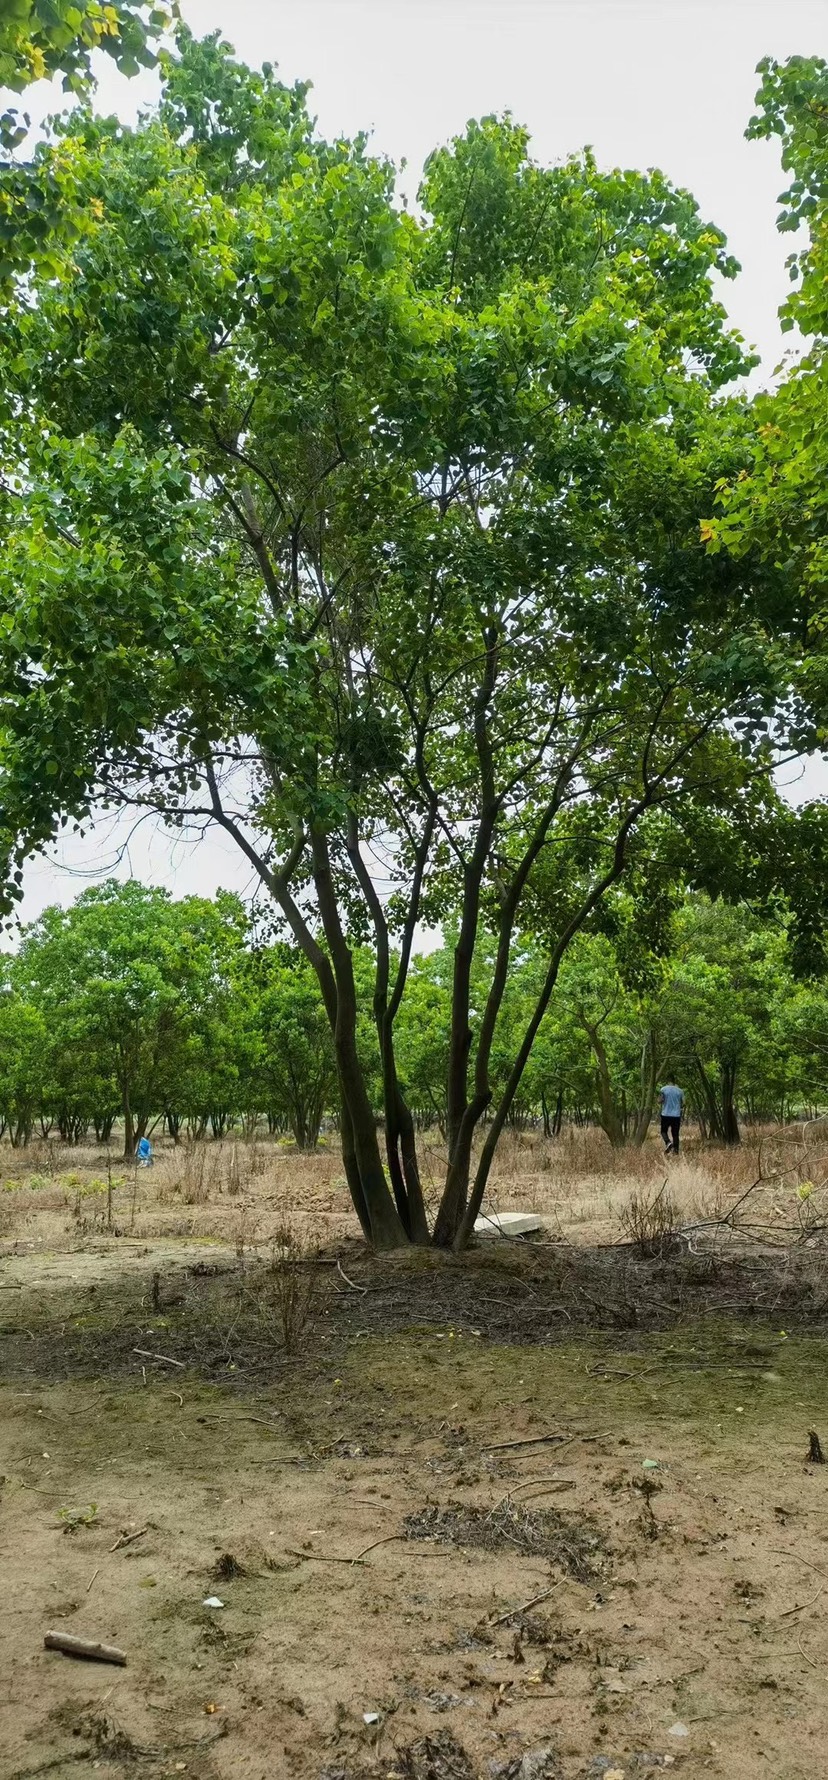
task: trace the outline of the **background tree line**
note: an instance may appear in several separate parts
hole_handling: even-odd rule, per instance
[[[83,893],[70,908],[49,907],[3,963],[0,1002],[0,1126],[14,1146],[54,1134],[66,1143],[111,1142],[116,1128],[130,1157],[140,1136],[162,1129],[175,1141],[262,1130],[289,1133],[302,1150],[315,1147],[324,1120],[339,1117],[334,1047],[316,976],[297,946],[281,941],[262,943],[238,899],[228,894],[175,901],[162,889],[110,882]],[[657,952],[641,950],[633,904],[619,893],[602,930],[582,935],[567,957],[555,1003],[541,1023],[511,1116],[511,1125],[557,1135],[565,1123],[600,1123],[613,1145],[642,1144],[651,1125],[659,1082],[672,1073],[685,1085],[702,1137],[735,1143],[742,1121],[781,1121],[817,1110],[828,1096],[828,985],[796,980],[787,921],[689,892],[672,908]],[[414,957],[398,1033],[399,1078],[418,1127],[447,1132],[447,1069],[450,1046],[454,945]],[[543,959],[529,939],[514,958],[491,1051],[495,1080],[508,1069],[515,1036],[535,998]],[[375,1028],[366,1017],[357,1036],[375,1117],[382,1117],[382,1068]],[[484,949],[471,986],[473,1018],[483,1000],[490,962]],[[356,974],[369,985],[376,965],[368,947],[356,951]]]

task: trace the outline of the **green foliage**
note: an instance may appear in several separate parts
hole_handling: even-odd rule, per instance
[[[660,171],[601,170],[589,152],[544,169],[511,118],[483,118],[428,161],[416,217],[394,206],[394,171],[357,140],[322,141],[306,113],[305,90],[243,67],[215,37],[199,45],[186,31],[167,60],[160,111],[131,130],[78,111],[41,150],[38,178],[69,181],[85,225],[71,245],[61,240],[11,304],[1,354],[9,410],[0,444],[5,548],[0,559],[0,840],[9,906],[26,856],[104,803],[155,810],[171,825],[215,821],[239,844],[316,973],[333,1037],[349,1185],[366,1234],[382,1245],[426,1232],[406,1093],[433,1094],[423,1044],[402,1035],[408,995],[429,1001],[428,971],[408,973],[418,923],[455,925],[443,1102],[451,1154],[435,1239],[463,1242],[504,1121],[516,1114],[535,1039],[576,935],[597,932],[602,904],[626,871],[645,889],[655,934],[642,972],[635,914],[616,958],[619,981],[644,1004],[658,981],[659,940],[670,921],[669,829],[689,852],[717,821],[742,837],[758,807],[773,821],[772,769],[779,740],[812,741],[820,721],[819,669],[788,567],[772,553],[705,551],[699,524],[752,458],[754,434],[742,407],[720,393],[751,362],[714,292],[712,275],[736,272],[722,235]],[[374,1128],[375,1080],[381,1083],[392,1199]],[[512,992],[522,948],[532,938],[533,997]],[[471,1136],[487,1108],[493,1114],[470,1195]],[[299,1011],[289,1041],[307,1052],[308,1015]]]
[[[336,1068],[332,1036],[313,970],[297,951],[284,945],[252,953],[241,990],[245,993],[251,1036],[251,1072],[246,1086],[251,1108],[266,1111],[272,1126],[287,1124],[300,1150],[315,1148],[324,1116],[336,1101]]]
[[[35,81],[61,74],[65,90],[79,92],[88,86],[92,77],[91,55],[98,48],[112,57],[121,71],[129,76],[154,63],[152,42],[170,22],[170,15],[164,8],[153,6],[146,0],[4,0],[0,20],[0,86],[20,92]]]
[[[89,1529],[97,1524],[98,1505],[92,1502],[84,1509],[76,1509],[64,1507],[59,1510],[59,1518],[62,1524],[64,1534],[73,1535],[81,1529]]]
[[[782,196],[778,227],[785,232],[803,230],[807,241],[792,252],[788,261],[793,287],[780,312],[784,329],[800,328],[809,349],[789,367],[777,391],[754,401],[748,451],[735,477],[724,475],[717,485],[717,513],[702,524],[702,536],[713,550],[727,550],[738,557],[752,550],[790,576],[797,590],[800,628],[808,647],[802,678],[819,713],[819,742],[828,737],[828,716],[823,645],[828,621],[828,427],[828,104],[828,62],[796,55],[783,64],[768,59],[759,65],[763,80],[757,96],[758,110],[749,127],[748,136],[781,139],[783,168],[792,177]]]
[[[19,94],[36,81],[62,76],[63,90],[80,96],[94,85],[92,54],[98,49],[108,55],[124,75],[133,75],[156,62],[155,44],[178,10],[177,0],[172,0],[170,13],[146,0],[3,0],[0,9],[0,86]],[[36,261],[47,275],[57,267],[50,257],[51,249],[82,231],[88,216],[72,174],[71,155],[46,158],[36,152],[31,163],[12,158],[28,134],[29,119],[12,107],[0,113],[0,294],[12,278]]]
[[[125,1155],[129,1158],[152,1117],[175,1092],[177,1096],[228,996],[234,958],[243,943],[245,924],[240,905],[227,896],[215,903],[192,897],[176,903],[162,890],[111,882],[83,893],[70,909],[49,908],[25,935],[11,977],[28,1011],[49,1039],[39,1087],[40,1105],[50,1108],[64,1136],[78,1136],[95,1117],[102,1125],[110,1108],[119,1110],[125,1122]]]
[[[53,1131],[67,1142],[82,1141],[90,1127],[107,1140],[117,1115],[132,1120],[125,1150],[131,1158],[137,1136],[164,1119],[170,1136],[222,1136],[232,1128],[289,1130],[300,1149],[314,1148],[323,1119],[338,1110],[335,1046],[314,971],[295,945],[255,942],[235,898],[172,900],[162,891],[109,883],[83,894],[69,909],[48,908],[6,962],[0,1004],[0,1125],[16,1146]],[[828,990],[823,976],[796,979],[791,919],[779,902],[766,911],[689,892],[679,896],[646,968],[628,971],[636,912],[627,890],[615,894],[603,930],[582,933],[566,954],[557,991],[535,1039],[510,1121],[557,1131],[563,1122],[599,1122],[615,1145],[644,1142],[656,1109],[658,1083],[672,1075],[681,1082],[704,1135],[736,1142],[741,1120],[774,1120],[809,1115],[828,1104]],[[448,944],[415,958],[395,1031],[399,1082],[419,1127],[447,1128],[455,932]],[[535,1006],[545,969],[543,951],[527,936],[513,954],[492,1048],[491,1077],[497,1092],[510,1071],[514,1050]],[[66,1173],[6,1183],[6,1190],[59,1188],[81,1195],[105,1195],[108,1182]],[[483,942],[472,976],[472,1066],[492,965],[492,943]],[[365,1019],[359,1042],[373,1107],[382,1111],[383,1087],[375,1030]],[[375,974],[370,953],[355,954],[365,994]]]

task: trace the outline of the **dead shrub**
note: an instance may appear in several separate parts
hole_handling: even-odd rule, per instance
[[[188,1205],[202,1204],[209,1200],[210,1192],[210,1181],[207,1170],[207,1151],[204,1143],[188,1145],[184,1153],[182,1174],[180,1186],[183,1202]]]
[[[270,1299],[280,1327],[283,1347],[286,1353],[294,1353],[311,1327],[317,1314],[319,1297],[318,1277],[309,1263],[308,1255],[300,1240],[293,1231],[286,1227],[278,1232],[273,1242],[265,1283],[267,1295]]]
[[[316,1318],[320,1296],[318,1279],[302,1241],[293,1230],[286,1226],[279,1229],[272,1242],[268,1263],[246,1272],[227,1300],[222,1297],[216,1307],[214,1336],[222,1333],[224,1350],[229,1354],[234,1343],[244,1336],[256,1342],[264,1340],[268,1347],[280,1346],[287,1355],[297,1353]],[[237,1240],[237,1252],[241,1261],[243,1252]]]
[[[236,1197],[241,1194],[243,1185],[242,1170],[238,1144],[234,1142],[231,1149],[227,1178],[227,1191],[229,1196]]]
[[[643,1258],[663,1257],[675,1252],[679,1246],[679,1220],[676,1206],[668,1191],[666,1180],[657,1194],[649,1195],[644,1191],[632,1193],[629,1203],[621,1212],[621,1223],[625,1233]]]

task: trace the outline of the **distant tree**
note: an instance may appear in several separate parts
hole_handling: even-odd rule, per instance
[[[231,960],[244,939],[244,916],[235,898],[225,897],[214,903],[193,896],[176,902],[163,890],[111,881],[83,893],[69,909],[50,907],[24,935],[15,972],[17,982],[46,1027],[73,1058],[80,1093],[90,1095],[90,1080],[113,1082],[124,1124],[124,1156],[129,1159],[153,1116],[180,1092],[190,1048],[227,996]]]
[[[733,1145],[740,1141],[737,1096],[752,1062],[754,1069],[772,1041],[772,1016],[785,989],[792,989],[786,958],[787,938],[784,928],[760,920],[747,906],[712,903],[702,898],[690,900],[678,917],[676,952],[670,968],[669,992],[673,1015],[671,1064],[678,1074],[683,1066],[703,1130],[712,1137]]]
[[[259,1107],[275,1122],[287,1123],[300,1150],[313,1150],[317,1144],[324,1115],[336,1098],[336,1064],[331,1032],[315,973],[302,954],[292,947],[274,946],[252,954],[247,968],[249,1013],[255,1059],[250,1089]]]
[[[0,1126],[8,1133],[13,1147],[28,1144],[44,1105],[43,1090],[47,1071],[48,1049],[47,1027],[43,1015],[20,994],[14,985],[11,972],[7,970],[0,988]]]

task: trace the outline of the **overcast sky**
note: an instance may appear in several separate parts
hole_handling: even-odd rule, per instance
[[[757,84],[754,67],[763,55],[828,54],[828,6],[824,0],[183,0],[183,15],[197,35],[219,29],[247,62],[275,61],[284,80],[307,79],[314,85],[310,101],[324,135],[370,128],[376,148],[407,166],[400,188],[413,199],[422,162],[432,147],[460,131],[469,117],[508,109],[530,129],[536,158],[550,163],[589,143],[602,166],[657,166],[694,193],[704,214],[723,227],[743,270],[737,282],[722,289],[732,321],[763,356],[758,381],[770,381],[786,347],[776,316],[787,286],[784,262],[791,241],[775,231],[776,199],[784,182],[776,144],[743,140]],[[125,848],[129,828],[101,824],[83,841],[66,841],[54,859],[33,862],[27,869],[23,919],[32,919],[49,901],[69,902],[87,882],[112,870],[168,885],[178,895],[250,888],[249,871],[228,841],[211,837],[196,845],[174,841],[143,823]],[[126,83],[103,65],[97,105],[129,119],[154,96],[152,76]],[[795,796],[828,790],[826,771],[812,764],[795,786]],[[36,118],[55,106],[46,87],[31,90],[26,106]]]

